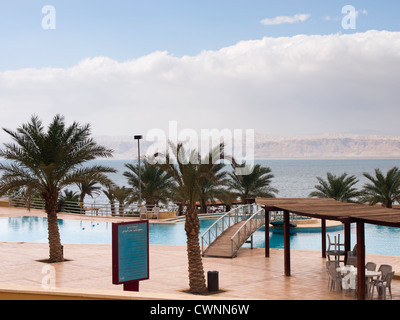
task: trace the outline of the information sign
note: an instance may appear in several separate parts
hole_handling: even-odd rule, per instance
[[[112,223],[112,253],[113,275],[113,284],[131,284],[143,280],[149,279],[149,225],[147,220],[143,221],[139,221],[123,223]]]

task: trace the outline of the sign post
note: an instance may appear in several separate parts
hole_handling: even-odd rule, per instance
[[[112,280],[114,285],[124,284],[124,291],[139,291],[139,281],[145,280],[149,279],[149,222],[146,220],[132,222],[116,223],[112,223]]]

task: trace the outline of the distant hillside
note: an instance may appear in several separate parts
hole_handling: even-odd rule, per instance
[[[347,135],[328,135],[309,137],[273,137],[262,135],[257,135],[255,143],[255,154],[258,159],[282,158],[325,159],[345,159],[349,158],[354,159],[383,158],[396,158],[400,157],[400,137]]]
[[[281,137],[256,134],[255,141],[255,159],[262,159],[349,159],[390,158],[400,158],[400,137],[364,135],[329,135],[298,137]],[[137,142],[131,137],[95,137],[96,141],[101,144],[113,149],[116,159],[133,159],[137,157]],[[141,154],[143,155],[150,144],[142,140],[141,143]]]

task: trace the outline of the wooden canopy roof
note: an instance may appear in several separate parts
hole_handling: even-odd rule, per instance
[[[331,199],[307,198],[256,198],[256,203],[260,205],[265,206],[267,211],[287,211],[304,216],[321,219],[334,220],[343,222],[361,222],[378,225],[393,227],[400,227],[400,210],[396,209],[390,209],[382,207],[351,203],[344,203]]]

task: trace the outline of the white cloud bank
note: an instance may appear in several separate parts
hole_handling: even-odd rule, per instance
[[[165,52],[156,52],[131,61],[118,62],[103,56],[85,60],[73,67],[64,69],[51,68],[11,70],[0,73],[0,127],[14,129],[28,120],[33,112],[48,122],[56,113],[64,114],[68,121],[76,120],[82,123],[91,123],[95,134],[116,136],[142,134],[153,128],[167,129],[170,120],[177,121],[180,129],[191,128],[196,130],[212,128],[253,129],[257,132],[278,135],[299,135],[329,133],[371,133],[400,135],[400,89],[400,33],[370,31],[365,33],[342,35],[309,36],[303,35],[281,38],[264,38],[260,40],[244,41],[217,51],[205,51],[195,56],[174,57]],[[0,132],[0,142],[5,134]]]
[[[267,25],[278,25],[287,23],[292,24],[300,22],[304,22],[309,19],[312,16],[308,14],[297,14],[293,16],[280,16],[273,18],[266,18],[261,21],[262,24]]]

